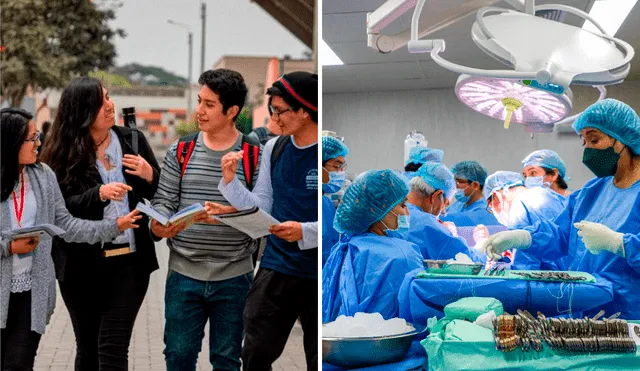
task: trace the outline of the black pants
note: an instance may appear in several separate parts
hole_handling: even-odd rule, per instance
[[[75,363],[75,371],[85,371],[128,370],[128,350],[135,320],[149,285],[149,275],[137,272],[141,269],[135,266],[132,254],[114,257],[104,258],[96,265],[92,266],[93,272],[84,271],[82,275],[77,274],[65,278],[64,282],[59,282],[61,293],[70,315],[76,339],[77,353]]]
[[[260,268],[249,291],[244,313],[244,319],[245,337],[242,351],[243,371],[250,371],[272,370],[271,365],[279,358],[283,351],[295,322],[299,317],[303,330],[303,341],[308,370],[317,370],[318,364],[317,344],[318,340],[317,280],[307,279],[287,275],[265,268]]]
[[[34,362],[41,335],[31,330],[31,291],[27,291],[20,293],[11,293],[9,299],[9,310],[6,324],[6,328],[1,330],[0,341],[1,341],[0,360],[2,371],[12,371],[33,370]]]

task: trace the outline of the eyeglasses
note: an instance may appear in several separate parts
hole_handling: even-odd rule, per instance
[[[347,166],[347,164],[346,162],[339,164],[326,162],[324,165],[325,168],[329,168],[334,171],[342,171],[346,170]],[[329,171],[329,169],[326,170]]]
[[[40,132],[36,132],[32,138],[28,138],[24,140],[27,142],[32,142],[36,143],[41,142],[41,134]]]
[[[289,111],[293,111],[291,107],[281,111],[277,111],[274,107],[270,105],[268,108],[269,110],[270,115],[275,115],[276,119],[277,118],[281,117],[279,116]]]
[[[490,213],[491,214],[493,214],[493,211],[490,205],[490,201],[489,201],[486,208],[486,211]]]

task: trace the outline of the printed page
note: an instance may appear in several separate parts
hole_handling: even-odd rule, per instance
[[[235,213],[214,215],[213,218],[246,234],[255,239],[271,234],[269,231],[270,227],[281,223],[264,211],[256,208],[255,208],[244,211],[240,211]]]

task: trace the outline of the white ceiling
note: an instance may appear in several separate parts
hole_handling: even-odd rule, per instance
[[[367,47],[366,22],[366,14],[375,10],[387,0],[323,0],[322,6],[323,38],[346,65],[340,66],[323,66],[323,93],[388,91],[447,88],[455,86],[458,75],[435,64],[427,54],[410,54],[405,47],[388,54],[382,54]],[[440,38],[446,40],[446,50],[441,54],[445,59],[468,66],[485,69],[504,69],[505,66],[482,52],[471,39],[470,31],[475,20],[475,16],[470,16],[429,36],[429,38]],[[636,55],[640,55],[640,2],[638,2],[617,33],[617,37],[631,44],[636,49]],[[392,35],[410,28],[412,10],[385,28],[382,33]],[[568,5],[588,12],[594,0],[538,0],[535,4],[545,4],[554,3]],[[423,12],[438,12],[437,7],[445,5],[445,0],[427,1]],[[632,65],[632,71],[627,79],[640,79],[640,58],[636,56]],[[582,23],[581,18],[568,14],[564,22],[576,25]],[[512,8],[504,2],[499,1],[493,6]]]

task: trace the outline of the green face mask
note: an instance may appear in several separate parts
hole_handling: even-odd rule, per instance
[[[582,163],[599,178],[616,175],[617,167],[620,154],[615,152],[613,145],[606,149],[585,148],[584,150]]]

